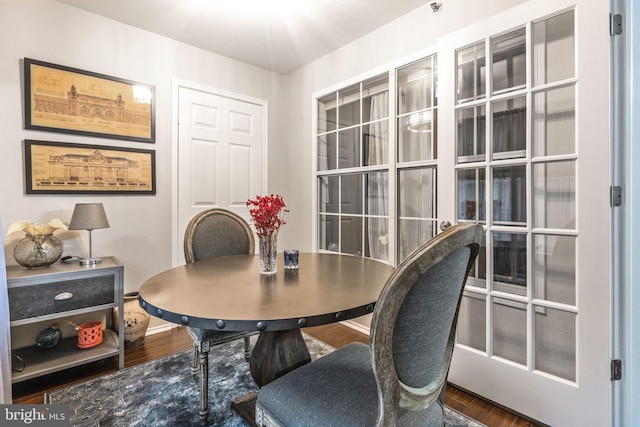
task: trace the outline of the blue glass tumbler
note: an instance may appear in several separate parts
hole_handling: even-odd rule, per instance
[[[284,270],[297,270],[299,267],[299,251],[294,249],[286,249],[284,252]]]

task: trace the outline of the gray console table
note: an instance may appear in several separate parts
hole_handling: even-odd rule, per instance
[[[64,263],[56,263],[45,269],[30,270],[20,266],[7,266],[7,277],[12,343],[17,341],[32,343],[15,349],[13,343],[11,351],[24,360],[24,367],[16,366],[16,359],[13,359],[14,368],[23,368],[20,372],[12,369],[12,382],[16,383],[58,371],[114,356],[118,356],[119,368],[124,368],[124,333],[123,316],[119,316],[119,325],[113,325],[111,313],[113,308],[118,307],[120,314],[123,310],[124,268],[115,257],[102,257],[102,263],[91,266],[84,266],[75,261]],[[95,347],[84,349],[79,349],[77,335],[63,334],[63,339],[56,347],[49,349],[40,349],[34,344],[37,332],[55,322],[66,325],[65,320],[74,323],[88,315],[104,318],[103,342]]]

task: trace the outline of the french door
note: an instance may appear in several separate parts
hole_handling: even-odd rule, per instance
[[[486,231],[482,250],[466,287],[459,317],[458,340],[449,377],[451,382],[547,424],[558,426],[607,426],[611,423],[610,382],[610,343],[609,100],[609,55],[608,2],[603,0],[553,1],[542,0],[528,2],[438,40],[439,112],[438,217],[480,223]]]

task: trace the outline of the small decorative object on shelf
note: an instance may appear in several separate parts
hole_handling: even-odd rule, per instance
[[[52,233],[59,228],[67,230],[67,226],[59,219],[54,219],[46,224],[36,225],[27,221],[18,221],[12,224],[7,231],[7,236],[20,230],[26,233],[25,237],[18,242],[14,249],[14,258],[18,264],[31,269],[45,268],[59,260],[63,252],[63,243],[57,238]]]
[[[59,328],[59,324],[54,322],[47,328],[39,332],[36,338],[36,346],[43,349],[49,349],[57,346],[59,342],[62,338],[62,333]]]
[[[150,316],[145,310],[141,308],[138,299],[138,292],[132,292],[124,294],[124,308],[123,312],[124,330],[124,348],[133,348],[144,344],[145,336],[150,320]],[[118,324],[119,320],[119,312],[117,307],[113,309],[114,324]]]
[[[78,342],[77,347],[81,349],[86,349],[95,347],[103,342],[103,331],[102,322],[87,322],[79,326],[78,333]]]
[[[246,205],[248,207],[259,241],[260,274],[274,274],[277,270],[276,264],[277,242],[277,235],[281,226],[285,224],[284,215],[289,212],[281,195],[272,195],[268,196],[256,196],[256,199],[251,199],[247,200]]]

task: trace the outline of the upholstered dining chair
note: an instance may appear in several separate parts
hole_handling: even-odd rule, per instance
[[[254,253],[255,241],[250,225],[240,216],[228,210],[217,208],[213,208],[201,212],[194,216],[187,226],[184,239],[184,251],[187,264],[218,257]],[[211,347],[238,339],[243,338],[245,357],[248,361],[251,353],[250,336],[257,332],[229,332],[188,327],[187,331],[194,341],[194,350],[191,371],[193,376],[199,378],[199,385],[200,403],[199,414],[201,423],[206,423],[208,416],[208,357]]]
[[[442,400],[454,344],[458,311],[465,282],[479,250],[483,231],[481,226],[468,223],[450,227],[415,251],[400,265],[388,280],[380,295],[373,314],[370,344],[352,343],[295,370],[262,387],[257,398],[255,421],[260,426],[330,427],[395,426],[444,426],[444,413]]]

